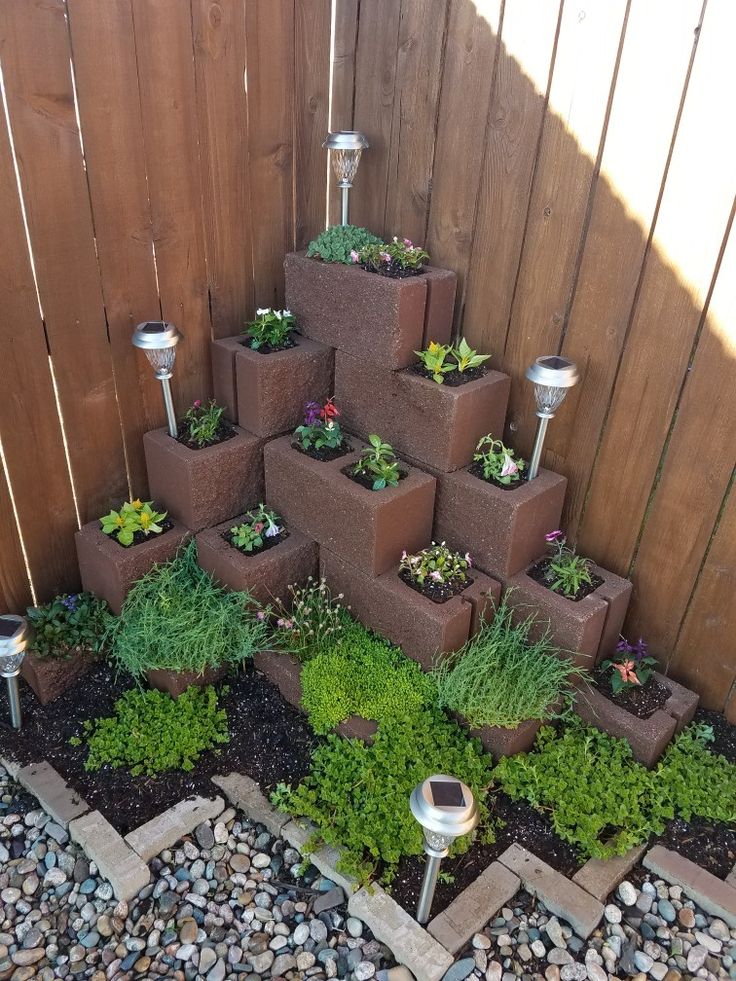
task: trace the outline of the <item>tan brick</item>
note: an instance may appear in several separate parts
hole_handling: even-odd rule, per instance
[[[117,899],[126,901],[135,897],[150,881],[150,869],[98,811],[92,811],[70,822],[69,831],[71,838],[81,846],[90,860],[96,864],[102,877],[109,881]]]
[[[639,861],[647,849],[647,845],[643,844],[630,850],[621,856],[616,856],[605,860],[595,859],[588,860],[582,868],[572,876],[572,880],[601,902],[620,884],[629,872]]]
[[[207,799],[198,796],[180,802],[126,835],[124,840],[143,860],[147,862],[164,850],[171,847],[205,821],[216,818],[224,809],[223,798]]]
[[[460,950],[474,934],[481,931],[485,925],[501,907],[508,903],[521,887],[520,878],[499,862],[494,862],[451,903],[449,907],[432,919],[427,928],[430,934],[453,954],[457,954]]]
[[[223,791],[230,802],[244,812],[250,820],[263,825],[272,834],[276,836],[280,835],[283,828],[290,820],[289,815],[278,811],[271,805],[256,782],[246,775],[233,772],[228,775],[217,775],[212,777],[212,781]]]
[[[688,896],[693,900],[705,911],[722,919],[731,927],[736,927],[736,888],[731,884],[718,878],[677,853],[656,844],[645,856],[642,864],[648,869],[668,882],[681,886]]]
[[[48,762],[27,765],[18,771],[16,778],[21,785],[38,799],[41,806],[58,824],[67,829],[71,821],[90,810],[86,802],[61,776]]]

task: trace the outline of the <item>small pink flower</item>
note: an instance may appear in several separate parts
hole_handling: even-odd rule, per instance
[[[351,250],[350,254],[350,258],[353,263],[357,263],[358,262],[360,257],[359,256],[358,252],[355,250]]]
[[[508,454],[505,454],[504,459],[504,463],[501,472],[501,477],[510,476],[516,474],[518,471],[518,466]]]
[[[283,618],[278,618],[277,621],[277,626],[281,628],[285,626],[285,622]]]
[[[470,555],[469,552],[466,552],[464,557],[469,567],[472,567],[472,560]]]
[[[390,260],[390,255],[386,252],[382,252],[379,254],[381,259],[385,262],[389,262]]]
[[[441,573],[439,570],[435,570],[430,573],[430,578],[438,582],[442,582],[443,578]]]
[[[256,614],[256,619],[262,622],[266,619],[265,614],[263,611],[258,611]]]
[[[548,533],[545,536],[545,541],[549,543],[553,543],[563,536],[563,532],[559,529]]]
[[[407,554],[406,550],[403,550],[401,556],[401,560],[404,561],[407,559]]]
[[[193,407],[196,408],[200,408],[202,404],[200,399],[198,399],[193,402]]]
[[[285,628],[290,630],[292,629],[294,625],[292,620],[285,620],[284,622],[284,626]]]
[[[413,242],[409,239],[404,237],[403,241],[404,245],[410,248],[413,248]]]

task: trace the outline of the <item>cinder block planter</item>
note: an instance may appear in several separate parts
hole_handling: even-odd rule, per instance
[[[27,652],[21,666],[21,675],[34,692],[41,705],[45,705],[54,700],[70,687],[91,668],[95,660],[94,654],[81,648],[75,648],[74,652],[69,658],[42,657],[32,651]]]
[[[342,351],[369,358],[392,370],[406,367],[414,361],[414,351],[423,348],[425,340],[447,341],[451,335],[456,278],[454,272],[430,267],[424,274],[406,279],[393,279],[365,271],[361,268],[337,263],[324,263],[301,252],[288,254],[285,259],[286,304],[295,316],[301,331],[307,336]]]
[[[190,687],[194,685],[201,687],[214,684],[222,679],[228,671],[226,665],[216,668],[210,668],[199,674],[193,671],[175,671],[159,669],[151,670],[146,672],[146,678],[150,687],[170,694],[172,698],[177,699]]]
[[[144,435],[144,448],[151,495],[156,503],[194,532],[219,523],[245,511],[263,498],[263,470],[262,455],[263,439],[236,427],[236,435],[220,444],[194,451],[171,437],[166,429],[151,431]]]
[[[213,392],[215,401],[226,409],[225,416],[234,423],[238,423],[238,413],[235,374],[235,355],[242,346],[243,336],[238,336],[217,339],[211,342],[211,358],[213,382]]]
[[[481,378],[456,387],[439,384],[412,371],[391,372],[385,362],[379,364],[338,351],[335,360],[335,398],[347,426],[363,437],[377,432],[402,455],[439,472],[450,472],[470,464],[479,439],[486,433],[503,433],[510,386],[510,376],[490,370]]]
[[[577,602],[570,600],[538,583],[524,572],[511,577],[505,583],[505,595],[509,605],[516,609],[515,618],[518,622],[534,613],[539,621],[532,627],[531,636],[538,637],[549,627],[554,645],[570,653],[575,664],[591,670],[598,661],[612,655],[620,635],[632,590],[630,582],[596,565],[592,565],[592,571],[605,581],[594,592]]]
[[[99,520],[94,520],[74,534],[83,590],[89,591],[106,600],[114,613],[119,614],[126,596],[133,584],[150,570],[154,564],[161,564],[173,558],[179,548],[190,536],[190,530],[175,520],[172,528],[158,535],[151,535],[146,541],[125,548],[115,540],[101,531]]]
[[[292,655],[274,651],[265,651],[254,654],[254,667],[263,673],[279,690],[283,698],[297,708],[301,710],[301,679],[302,665],[300,661]]]
[[[365,488],[345,475],[342,470],[358,460],[361,445],[353,440],[354,451],[330,462],[318,461],[294,448],[291,435],[268,442],[264,450],[267,496],[270,505],[286,519],[289,528],[296,527],[320,544],[347,558],[371,575],[379,575],[398,563],[403,550],[416,551],[428,544],[431,534],[436,480],[427,474],[404,465],[407,475],[397,486],[375,491]]]
[[[395,569],[374,578],[324,547],[320,551],[321,571],[333,592],[342,592],[355,617],[402,648],[405,654],[429,671],[442,655],[459,649],[478,628],[481,612],[489,614],[500,595],[500,584],[480,572],[472,571],[474,582],[462,593],[441,604],[435,603],[403,582]]]
[[[485,750],[496,759],[515,755],[519,753],[527,752],[532,748],[537,734],[543,723],[538,720],[527,720],[523,722],[515,729],[510,729],[497,726],[484,726],[480,728],[472,728],[461,716],[454,714],[457,720],[468,732],[469,736],[480,740]]]
[[[445,541],[461,552],[470,551],[475,567],[504,581],[529,566],[545,549],[545,534],[558,527],[563,506],[567,481],[565,477],[546,470],[540,470],[537,479],[523,482],[513,489],[506,490],[482,479],[465,470],[439,475],[434,530],[434,540]]]
[[[244,520],[243,515],[199,533],[196,537],[197,542],[198,564],[222,584],[236,591],[246,591],[260,604],[265,605],[279,598],[285,601],[288,597],[288,585],[306,580],[309,575],[316,575],[318,567],[318,544],[294,529],[289,529],[289,536],[283,541],[271,548],[253,555],[249,555],[232,546],[222,535]]]

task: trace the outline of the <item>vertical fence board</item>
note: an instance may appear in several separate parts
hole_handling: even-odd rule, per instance
[[[10,492],[4,473],[0,472],[0,548],[3,560],[0,566],[0,612],[23,613],[25,609],[32,601],[32,595],[26,570],[19,537],[13,514]]]
[[[353,129],[353,105],[355,78],[356,46],[360,0],[335,0],[334,36],[332,42],[332,80],[329,130],[333,131]],[[328,177],[329,190],[328,203],[328,223],[332,225],[340,222],[340,194],[331,166]],[[359,197],[363,193],[361,188],[364,164],[361,164],[356,190],[350,193]]]

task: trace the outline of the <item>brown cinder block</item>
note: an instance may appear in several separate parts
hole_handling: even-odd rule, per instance
[[[68,658],[43,657],[31,650],[27,652],[21,666],[21,675],[34,692],[40,704],[45,705],[57,698],[81,677],[90,670],[95,661],[95,656],[89,651],[77,646]]]
[[[216,683],[224,677],[228,670],[226,666],[210,668],[199,674],[193,671],[177,671],[161,669],[154,669],[146,672],[146,678],[150,687],[168,693],[172,698],[177,699],[191,686],[205,687]]]
[[[144,446],[151,495],[157,505],[195,532],[217,524],[252,507],[263,498],[263,469],[262,448],[265,440],[235,426],[235,436],[216,445],[194,451],[170,436],[165,428],[145,433]]]
[[[265,651],[254,654],[254,667],[263,673],[279,690],[283,698],[297,708],[301,710],[301,677],[302,665],[297,658],[292,655],[273,651]]]
[[[425,274],[427,286],[427,299],[422,349],[426,348],[431,341],[447,345],[452,339],[457,278],[455,272],[435,267],[427,267]]]
[[[545,534],[559,525],[567,482],[566,477],[541,469],[536,479],[523,482],[513,489],[506,490],[483,480],[464,469],[439,476],[435,514],[434,539],[444,541],[461,552],[468,551],[476,567],[490,575],[506,579],[527,568],[545,549]]]
[[[361,444],[352,440],[355,451],[329,462],[318,461],[294,448],[291,436],[285,436],[268,443],[264,449],[267,496],[271,506],[285,518],[289,527],[296,527],[320,544],[347,558],[371,575],[379,575],[398,563],[403,550],[414,551],[423,547],[430,541],[436,478],[402,464],[408,475],[397,486],[375,491],[363,487],[340,471],[358,460]]]
[[[288,594],[287,585],[305,581],[309,575],[316,576],[318,569],[318,545],[294,528],[290,528],[288,538],[276,545],[253,556],[241,552],[222,537],[232,527],[242,522],[246,516],[242,515],[200,533],[196,536],[199,565],[213,576],[217,581],[235,591],[246,591],[259,603],[265,605],[279,598],[285,601]]]
[[[174,520],[173,527],[159,535],[151,535],[144,542],[124,548],[115,540],[101,531],[99,520],[94,520],[74,534],[83,590],[89,591],[106,600],[114,613],[119,614],[126,596],[133,584],[150,570],[153,565],[163,563],[173,558],[179,548],[190,536],[190,530]]]
[[[509,376],[490,370],[481,378],[456,387],[436,383],[411,371],[391,372],[386,366],[338,351],[335,360],[335,398],[347,426],[364,438],[371,433],[378,433],[400,453],[439,472],[453,471],[470,464],[479,439],[488,433],[502,433],[510,388]]]
[[[232,336],[211,341],[211,357],[213,381],[213,392],[215,401],[226,409],[225,415],[232,423],[238,423],[238,411],[237,402],[234,359],[237,352],[242,346],[243,336]]]
[[[460,716],[456,715],[457,720],[468,732],[469,736],[480,740],[485,750],[496,759],[510,756],[529,751],[533,745],[537,734],[543,723],[538,720],[526,720],[514,729],[505,728],[498,726],[484,726],[480,728],[473,728]]]
[[[679,732],[692,721],[699,703],[699,695],[667,676],[654,672],[654,678],[669,689],[671,693],[664,707],[664,711],[675,718],[677,723],[676,732]]]
[[[295,316],[300,329],[307,337],[344,351],[370,358],[393,370],[408,366],[414,361],[414,352],[423,346],[426,328],[446,337],[449,329],[441,322],[449,314],[451,332],[452,306],[449,300],[450,282],[454,283],[454,273],[430,267],[427,273],[404,279],[393,279],[340,263],[325,263],[299,252],[285,256],[286,304]],[[454,303],[454,284],[451,297]]]

